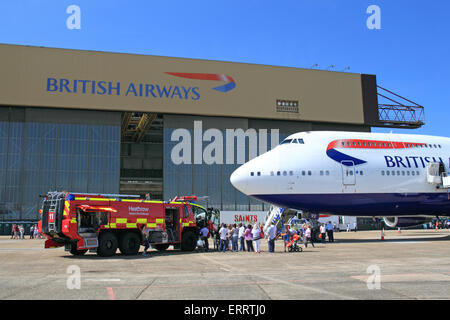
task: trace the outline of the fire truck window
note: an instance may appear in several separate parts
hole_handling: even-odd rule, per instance
[[[98,224],[103,225],[107,225],[108,223],[108,213],[104,212],[100,212],[102,213],[99,213],[99,219],[100,223]]]

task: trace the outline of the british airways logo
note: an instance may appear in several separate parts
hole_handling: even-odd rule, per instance
[[[46,91],[52,93],[67,93],[89,95],[101,95],[150,98],[169,99],[191,100],[195,101],[200,99],[200,88],[194,84],[188,85],[148,83],[130,82],[125,83],[118,81],[90,80],[78,79],[55,78],[48,77],[46,83]],[[168,75],[180,78],[185,78],[195,80],[204,80],[226,82],[225,84],[212,88],[213,89],[220,92],[228,92],[235,88],[236,84],[233,78],[227,75],[223,74],[195,73],[187,73],[165,72]]]
[[[227,82],[226,84],[216,87],[212,88],[215,90],[222,92],[226,92],[230,91],[236,87],[236,84],[233,78],[227,75],[223,74],[198,73],[183,73],[171,72],[167,72],[165,73],[173,76],[190,79],[200,80],[219,81]]]

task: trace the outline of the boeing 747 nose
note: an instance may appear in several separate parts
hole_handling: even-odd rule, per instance
[[[244,164],[245,165],[242,165],[234,171],[230,177],[230,181],[233,186],[240,191],[245,194],[247,194],[248,190],[247,188],[248,184],[249,181],[248,181],[250,173],[247,169],[248,165]]]

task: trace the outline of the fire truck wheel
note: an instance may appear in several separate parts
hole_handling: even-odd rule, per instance
[[[85,254],[88,250],[77,250],[76,248],[76,244],[72,244],[74,245],[71,245],[70,253],[73,255],[80,256]]]
[[[167,244],[155,244],[154,247],[155,248],[159,251],[164,251],[171,245]]]
[[[125,255],[136,255],[138,254],[141,242],[139,236],[134,232],[127,232],[122,236],[120,240],[120,244],[119,248],[121,253]]]
[[[98,255],[104,257],[112,256],[116,253],[118,246],[118,241],[116,235],[110,232],[106,232],[100,235],[99,244],[97,251]]]
[[[187,232],[183,233],[181,245],[181,250],[184,251],[194,251],[197,245],[197,239],[196,235],[193,232],[189,231],[185,231]]]

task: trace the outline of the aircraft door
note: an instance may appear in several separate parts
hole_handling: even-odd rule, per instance
[[[348,186],[350,185],[352,186],[356,184],[356,180],[355,167],[354,162],[349,160],[345,160],[341,162],[342,174],[342,181],[344,186]]]

